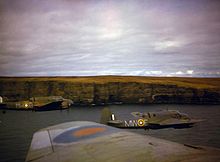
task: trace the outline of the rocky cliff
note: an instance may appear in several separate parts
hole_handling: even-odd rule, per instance
[[[75,104],[84,105],[96,104],[96,105],[112,103],[124,103],[131,104],[136,103],[140,104],[159,103],[170,103],[215,104],[220,104],[220,78],[186,78],[152,77],[111,76],[99,76],[95,77],[25,77],[0,77],[0,95],[9,100],[20,100],[31,98],[29,97],[56,95],[62,96],[73,100]]]

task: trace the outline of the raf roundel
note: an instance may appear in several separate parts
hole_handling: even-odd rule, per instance
[[[76,142],[83,140],[94,138],[110,134],[119,131],[115,128],[99,125],[92,125],[90,126],[82,126],[78,128],[72,128],[65,131],[54,138],[53,141],[54,142],[57,144],[62,144]]]
[[[139,119],[138,122],[138,126],[140,126],[141,127],[145,125],[145,121],[143,119]]]

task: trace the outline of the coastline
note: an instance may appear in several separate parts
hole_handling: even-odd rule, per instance
[[[87,77],[0,77],[0,96],[5,97],[10,100],[20,100],[27,99],[34,96],[61,96],[72,99],[75,105],[94,105],[117,104],[156,104],[160,103],[177,104],[220,104],[220,78],[191,78],[169,77],[150,77],[128,76],[91,76]]]

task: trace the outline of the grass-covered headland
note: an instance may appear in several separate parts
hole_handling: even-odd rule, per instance
[[[94,76],[92,77],[0,77],[0,96],[6,97],[10,100],[16,100],[27,99],[31,97],[55,95],[62,96],[73,100],[75,104],[83,105],[117,103],[138,103],[142,104],[157,103],[181,103],[204,104],[220,104],[220,78],[189,78],[167,77],[148,77],[126,76]]]

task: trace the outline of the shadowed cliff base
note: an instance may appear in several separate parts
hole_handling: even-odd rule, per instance
[[[134,104],[169,103],[182,104],[220,104],[220,78],[189,78],[167,77],[149,77],[127,76],[93,76],[89,77],[0,77],[0,96],[4,97],[5,100],[21,100],[39,96],[62,96],[73,100],[75,105],[90,105],[117,104],[119,103]]]

